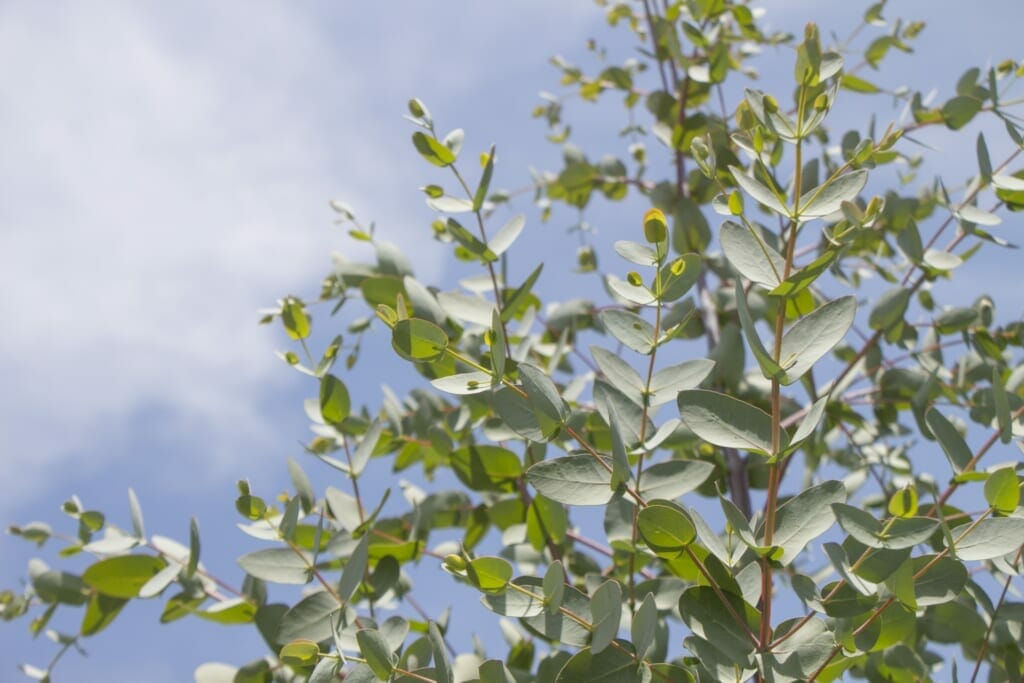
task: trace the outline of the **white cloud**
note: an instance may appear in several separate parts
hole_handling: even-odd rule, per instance
[[[33,2],[5,3],[0,10],[0,59],[10,67],[0,72],[0,315],[7,333],[0,337],[0,480],[5,506],[16,507],[61,463],[80,463],[130,432],[139,412],[156,411],[166,432],[184,433],[223,464],[265,437],[269,428],[257,402],[290,378],[270,355],[274,336],[255,328],[256,309],[289,292],[312,295],[332,249],[347,243],[331,226],[326,201],[338,194],[384,226],[388,236],[416,254],[417,269],[436,272],[440,264],[414,190],[422,181],[409,152],[408,127],[399,119],[406,96],[426,90],[438,98],[478,97],[505,84],[488,64],[488,50],[516,48],[508,39],[517,32],[543,42],[572,45],[596,18],[589,0],[552,7],[534,1],[500,16],[474,2],[437,11],[414,3],[399,20],[391,11],[352,11],[277,3],[98,3],[64,5],[59,12]],[[545,59],[533,44],[521,46],[533,61]],[[530,13],[542,10],[551,16],[542,24]]]
[[[43,470],[127,429],[131,415],[147,404],[165,412],[172,423],[189,426],[199,440],[221,455],[262,434],[256,406],[246,400],[258,384],[286,378],[269,354],[270,336],[255,328],[256,309],[289,289],[316,284],[333,238],[326,202],[340,180],[367,194],[376,177],[391,171],[369,161],[356,172],[334,168],[310,95],[329,90],[312,81],[333,55],[313,23],[268,4],[246,12],[245,42],[227,40],[240,29],[229,12],[206,14],[209,23],[194,30],[160,23],[166,18],[133,5],[69,5],[59,14],[32,3],[7,8],[0,22],[0,58],[12,67],[0,74],[0,186],[5,197],[0,235],[0,312],[7,331],[0,343],[0,369],[7,388],[2,397],[0,480],[21,483],[6,493],[13,504]],[[346,144],[347,159],[367,162],[373,152],[357,138]],[[348,88],[351,93],[367,86],[356,77]]]

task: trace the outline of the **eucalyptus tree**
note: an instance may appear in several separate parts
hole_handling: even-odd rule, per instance
[[[561,167],[534,175],[529,188],[544,220],[557,221],[567,210],[593,216],[619,200],[641,208],[612,245],[583,230],[576,254],[517,249],[527,218],[510,210],[523,194],[495,189],[497,149],[464,151],[462,130],[447,132],[419,99],[410,100],[411,163],[422,163],[434,237],[477,273],[450,289],[416,280],[409,259],[339,201],[331,204],[353,239],[373,246],[372,262],[337,261],[313,298],[285,297],[262,322],[281,325],[296,346],[281,357],[318,390],[307,406],[314,432],[303,466],[291,459],[289,494],[269,499],[240,480],[235,507],[246,533],[272,545],[237,558],[244,580],[238,588],[201,564],[198,528],[185,543],[145,534],[140,504],[131,494],[129,524],[118,526],[74,497],[63,506],[78,532],[61,536],[40,522],[9,529],[29,541],[94,558],[81,575],[33,561],[27,589],[0,597],[5,620],[32,614],[31,632],[43,632],[55,612],[80,611],[77,632],[52,632],[60,655],[101,632],[132,600],[163,600],[162,621],[198,619],[257,627],[269,652],[253,663],[200,664],[196,681],[608,681],[870,681],[1017,680],[1023,675],[1021,579],[1024,524],[1017,450],[1024,430],[1024,367],[1019,362],[1024,324],[999,318],[994,298],[979,291],[972,305],[937,302],[934,284],[956,278],[979,250],[1011,247],[995,227],[1024,206],[1021,127],[1007,92],[1024,73],[1012,60],[948,79],[956,94],[936,104],[912,88],[885,83],[885,59],[910,47],[924,24],[886,18],[884,3],[872,5],[846,40],[824,41],[813,24],[799,37],[766,31],[758,11],[733,0],[599,2],[609,21],[636,41],[636,56],[616,64],[596,45],[594,64],[578,66],[556,58],[562,89],[535,108],[564,152]],[[978,135],[976,167],[961,186],[918,177],[932,151],[918,142],[923,128],[960,131],[978,116],[1000,123],[1007,133],[993,149]],[[409,573],[414,565],[461,596],[477,595],[505,632],[506,643],[467,643],[468,626],[420,609]],[[372,334],[389,336],[396,360],[414,367],[423,381],[405,396],[352,395],[346,377]],[[595,159],[573,144],[566,112],[583,101],[622,106],[627,127],[609,140],[622,154]],[[755,78],[761,51],[792,55],[792,81],[784,92],[763,92]],[[588,299],[541,298],[544,278],[561,278],[572,267],[602,283]],[[408,477],[454,482],[451,487],[407,484],[387,507],[390,489],[364,475],[375,458]],[[845,132],[828,127],[836,112],[875,106],[892,100],[891,116]],[[29,676],[48,681],[52,665],[22,667]],[[288,601],[277,583],[304,587]]]

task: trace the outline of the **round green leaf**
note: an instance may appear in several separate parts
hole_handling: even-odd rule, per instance
[[[448,337],[440,327],[428,321],[414,318],[397,321],[393,329],[392,338],[392,345],[398,354],[404,358],[416,362],[432,362],[438,360],[444,353],[448,345]]]
[[[348,390],[343,381],[333,375],[329,374],[321,378],[319,400],[321,415],[326,422],[333,425],[340,424],[350,413],[350,399]]]
[[[95,563],[85,570],[81,579],[88,585],[104,595],[117,598],[132,598],[137,597],[142,586],[166,566],[166,562],[158,557],[146,555],[125,555],[105,559]]]
[[[682,552],[696,537],[696,528],[685,510],[671,501],[663,500],[653,500],[638,513],[637,524],[641,537],[656,554],[675,556]]]
[[[320,652],[318,644],[314,641],[303,639],[298,639],[289,643],[282,648],[279,654],[281,661],[288,666],[299,667],[307,667],[316,663]]]
[[[511,491],[515,489],[517,478],[523,473],[519,456],[504,448],[487,444],[467,446],[451,452],[450,459],[452,468],[457,477],[469,488],[476,491]]]
[[[918,497],[916,489],[913,485],[908,485],[893,494],[888,503],[888,510],[891,515],[902,518],[909,518],[916,515],[918,507]]]
[[[513,573],[511,564],[505,559],[498,557],[487,556],[475,558],[469,562],[466,568],[466,574],[472,584],[479,590],[486,593],[504,591]]]
[[[1020,502],[1020,483],[1014,467],[1003,467],[991,473],[985,483],[984,491],[986,500],[992,508],[1001,513],[1008,514],[1014,511]]]

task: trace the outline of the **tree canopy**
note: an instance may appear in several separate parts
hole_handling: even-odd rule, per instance
[[[611,25],[630,35],[637,51],[619,63],[594,44],[592,64],[553,59],[561,84],[533,110],[563,154],[559,168],[534,172],[527,188],[502,191],[501,144],[464,150],[464,132],[434,118],[422,100],[409,100],[410,163],[421,164],[432,232],[468,274],[451,288],[417,280],[414,260],[340,200],[330,204],[351,239],[372,247],[370,262],[336,258],[316,297],[285,296],[260,322],[281,326],[294,345],[279,355],[317,391],[305,406],[314,430],[303,461],[289,459],[290,488],[280,497],[240,479],[233,514],[256,543],[234,570],[205,567],[197,523],[184,543],[146,534],[140,501],[130,492],[128,519],[116,520],[73,497],[63,505],[75,531],[69,536],[40,521],[9,527],[28,542],[61,546],[57,558],[90,557],[81,573],[34,560],[25,589],[0,592],[3,619],[30,617],[30,632],[50,631],[58,649],[50,665],[23,664],[30,679],[60,678],[60,656],[103,631],[134,600],[161,600],[163,623],[188,618],[257,628],[268,654],[252,662],[196,663],[195,681],[643,682],[655,681],[1016,680],[1024,674],[1021,585],[1024,521],[1018,448],[1024,431],[1024,324],[997,314],[997,295],[971,291],[970,304],[944,304],[939,283],[958,280],[981,249],[1012,248],[1001,225],[1024,207],[1024,136],[1011,90],[1024,75],[1024,64],[1010,60],[945,76],[956,93],[938,102],[913,87],[885,82],[886,59],[911,49],[924,23],[893,18],[884,2],[871,5],[845,38],[823,37],[813,23],[799,37],[769,30],[761,12],[733,0],[644,1],[599,4]],[[979,118],[998,124],[999,142],[976,135],[976,162],[965,180],[921,177],[932,150],[918,139],[928,128],[962,132]],[[451,637],[474,627],[421,609],[411,576],[428,570],[457,603],[475,596],[500,624],[505,643]],[[407,393],[378,395],[346,380],[367,346],[381,340],[423,380]],[[576,252],[517,249],[531,226],[515,205],[531,199],[549,224],[578,214]],[[621,107],[624,126],[592,153],[576,145],[569,114],[593,103]],[[789,55],[793,73],[786,91],[763,92],[756,78],[761,52],[770,49]],[[624,200],[643,207],[611,237],[591,230],[585,218]],[[542,280],[574,270],[591,285],[586,299],[547,294]],[[874,111],[881,99],[895,106],[846,130],[829,125],[844,112]],[[411,480],[399,486],[365,476],[374,461]],[[51,616],[80,611],[77,631],[49,630]]]

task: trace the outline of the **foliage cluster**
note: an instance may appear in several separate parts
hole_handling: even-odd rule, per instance
[[[63,507],[79,528],[67,538],[38,522],[10,529],[31,542],[62,541],[61,557],[83,554],[96,558],[79,574],[33,561],[27,590],[0,595],[5,620],[32,613],[31,632],[43,633],[56,609],[82,611],[77,633],[50,632],[63,653],[103,630],[131,600],[163,598],[165,622],[185,618],[256,625],[271,654],[243,666],[201,665],[196,681],[420,681],[545,682],[830,681],[846,676],[877,681],[956,680],[957,661],[996,682],[1024,676],[1024,603],[1017,601],[1024,530],[1019,459],[1009,445],[1024,435],[1024,367],[1018,361],[1024,323],[1001,324],[987,294],[968,306],[945,306],[933,298],[933,284],[950,279],[984,245],[1011,246],[991,228],[1024,206],[1024,172],[1014,166],[1024,141],[1007,92],[1024,72],[1015,62],[964,72],[949,100],[931,105],[919,91],[879,84],[886,58],[909,50],[924,24],[887,19],[883,2],[871,6],[848,39],[825,45],[814,24],[800,38],[765,32],[758,12],[734,0],[645,0],[603,4],[610,23],[633,35],[638,55],[616,65],[595,45],[595,71],[555,59],[564,90],[535,109],[564,151],[562,168],[535,176],[531,189],[546,220],[561,206],[589,212],[602,200],[641,199],[649,208],[612,248],[620,258],[606,271],[597,237],[583,231],[574,266],[604,283],[592,300],[541,301],[538,281],[565,263],[533,263],[515,248],[527,220],[507,210],[515,196],[493,189],[495,147],[466,162],[460,129],[443,135],[422,101],[408,103],[415,151],[445,178],[424,186],[436,237],[479,272],[447,291],[416,280],[406,257],[338,201],[332,204],[354,239],[373,244],[374,263],[335,262],[316,303],[335,314],[362,308],[316,358],[310,348],[312,302],[289,296],[263,320],[281,323],[297,347],[281,357],[317,384],[319,397],[306,404],[316,434],[306,450],[323,465],[314,479],[290,460],[291,492],[272,501],[239,482],[236,507],[246,533],[270,545],[238,558],[246,579],[237,591],[203,567],[195,523],[187,545],[145,533],[140,505],[132,494],[130,529],[117,527],[75,498]],[[507,647],[496,657],[494,642],[457,653],[446,616],[420,613],[408,572],[414,564],[434,566],[502,619]],[[928,151],[914,137],[924,127],[961,130],[980,115],[1004,122],[1006,158],[992,161],[984,135],[977,138],[977,169],[961,187],[916,180]],[[358,362],[361,342],[375,330],[430,383],[375,407],[355,407],[343,371]],[[625,153],[593,160],[569,143],[566,104],[621,99],[629,123],[620,134]],[[458,485],[444,491],[404,485],[405,512],[392,516],[365,469],[374,458]],[[905,111],[900,121],[837,134],[825,127],[834,105],[857,110],[866,98],[889,98]],[[759,49],[792,51],[793,92],[769,94],[753,88]],[[281,602],[272,583],[307,587],[293,602]],[[529,265],[523,281],[511,281],[512,260]],[[342,474],[349,488],[314,485]],[[23,672],[48,681],[53,665]]]

